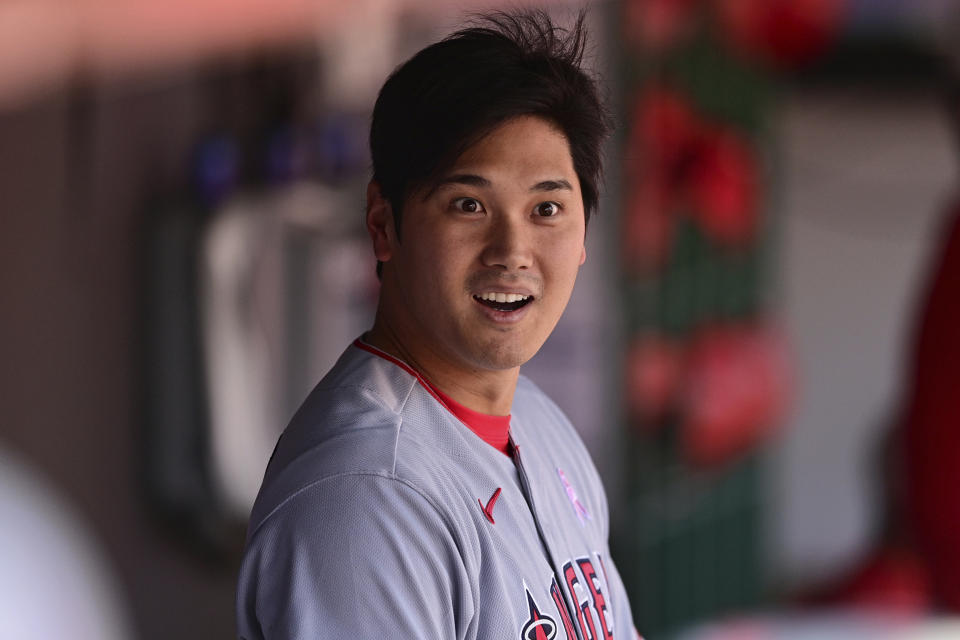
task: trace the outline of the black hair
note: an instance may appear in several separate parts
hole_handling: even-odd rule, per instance
[[[602,170],[601,147],[611,125],[595,81],[581,69],[586,43],[585,13],[581,11],[569,29],[556,26],[544,11],[513,13],[496,13],[478,18],[477,22],[420,51],[391,74],[381,89],[373,112],[370,141],[374,178],[393,211],[398,235],[404,200],[416,189],[429,185],[469,147],[508,119],[526,114],[541,117],[558,127],[568,140],[574,168],[580,181],[586,221],[597,207]]]

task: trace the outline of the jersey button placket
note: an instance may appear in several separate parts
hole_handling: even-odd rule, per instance
[[[567,615],[573,616],[572,620],[576,620],[577,609],[571,608],[571,602],[575,600],[575,594],[570,593],[561,568],[556,561],[554,550],[554,540],[548,534],[536,508],[536,501],[521,452],[521,448],[511,436],[511,441],[514,462],[518,471],[521,487],[523,493],[537,529],[544,552],[551,567],[563,598],[567,611]],[[574,622],[574,630],[579,640],[589,640],[584,638],[580,630]],[[546,477],[543,473],[537,477]]]

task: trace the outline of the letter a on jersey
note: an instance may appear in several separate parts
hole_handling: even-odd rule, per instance
[[[521,640],[552,640],[556,635],[557,628],[555,622],[548,616],[542,614],[537,606],[529,589],[525,589],[528,603],[529,613],[529,618],[523,627],[521,633]]]

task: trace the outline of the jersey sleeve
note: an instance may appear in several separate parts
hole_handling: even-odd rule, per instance
[[[299,491],[276,509],[250,534],[240,574],[237,598],[238,631],[242,640],[282,640],[398,637],[424,640],[464,638],[473,617],[473,599],[460,543],[451,523],[415,488],[396,478],[369,474],[352,474],[327,478]]]

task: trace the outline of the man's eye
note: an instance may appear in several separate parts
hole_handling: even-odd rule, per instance
[[[552,217],[559,213],[561,209],[560,205],[554,202],[547,201],[539,204],[536,208],[536,212],[539,216],[546,217]]]
[[[483,206],[478,200],[468,197],[464,197],[462,198],[457,198],[453,203],[454,208],[460,211],[470,213],[480,212],[483,211]]]

